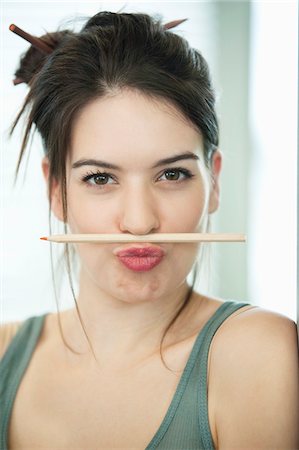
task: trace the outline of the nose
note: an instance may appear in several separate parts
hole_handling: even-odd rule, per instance
[[[144,235],[155,232],[160,228],[160,224],[156,202],[148,187],[133,186],[129,189],[127,189],[122,198],[122,202],[120,210],[121,212],[119,222],[119,227],[122,232],[126,232],[137,235]]]

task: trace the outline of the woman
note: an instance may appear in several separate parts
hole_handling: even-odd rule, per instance
[[[152,449],[298,449],[298,350],[295,324],[288,318],[253,306],[204,296],[188,285],[187,278],[202,249],[196,244],[76,244],[76,251],[80,259],[79,288],[74,309],[29,319],[22,324],[8,324],[2,328],[2,385],[1,448],[18,449]],[[209,217],[218,207],[221,154],[218,149],[218,128],[214,105],[214,96],[205,59],[182,39],[147,15],[101,12],[89,20],[80,33],[63,32],[46,35],[41,39],[50,49],[47,56],[31,47],[16,74],[16,82],[25,81],[31,86],[25,104],[14,125],[27,107],[30,111],[18,166],[24,153],[32,126],[36,126],[42,138],[45,150],[42,167],[48,187],[50,206],[56,217],[73,233],[121,233],[138,234],[208,231]]]

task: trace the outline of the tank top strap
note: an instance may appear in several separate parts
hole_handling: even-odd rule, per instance
[[[0,362],[0,402],[1,406],[0,429],[0,448],[7,450],[7,431],[13,403],[20,383],[24,373],[30,361],[33,352],[37,344],[38,339],[40,335],[46,314],[32,317],[25,320],[15,335]]]
[[[207,387],[208,365],[208,358],[210,346],[213,338],[215,334],[224,321],[236,311],[245,306],[250,306],[250,303],[244,303],[232,301],[226,301],[216,312],[213,317],[213,320],[208,322],[201,335],[201,344],[197,356],[197,365],[198,371],[196,370],[192,373],[197,377],[198,383],[198,387],[197,391],[198,395],[198,409],[199,431],[202,442],[203,448],[208,449],[213,449],[214,447],[209,423],[208,412],[208,396]]]
[[[166,414],[160,426],[145,450],[162,449],[186,448],[186,440],[188,440],[188,449],[193,449],[210,450],[214,449],[212,437],[209,425],[208,415],[207,388],[207,368],[209,348],[213,337],[220,325],[234,312],[244,306],[251,305],[248,303],[238,303],[234,301],[228,300],[221,305],[213,314],[200,331],[196,338],[176,390]]]

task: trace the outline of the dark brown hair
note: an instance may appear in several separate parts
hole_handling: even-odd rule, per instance
[[[54,179],[61,182],[65,233],[67,220],[66,161],[73,124],[78,113],[92,100],[115,94],[123,89],[135,90],[152,99],[163,100],[175,107],[203,137],[205,162],[209,169],[212,155],[218,145],[218,126],[215,108],[215,98],[206,61],[196,49],[190,47],[185,39],[164,28],[160,20],[143,13],[115,13],[103,11],[90,18],[80,32],[60,31],[42,36],[42,40],[54,48],[50,55],[44,55],[32,46],[23,57],[15,75],[28,83],[30,89],[23,106],[11,128],[11,134],[23,114],[28,108],[29,112],[16,170],[16,177],[31,134],[36,129],[41,136],[45,153],[49,159],[50,167],[48,187],[50,195]],[[167,331],[189,302],[195,283],[195,278],[184,301],[163,334],[160,350]],[[69,250],[66,245],[67,266],[71,284]],[[74,298],[80,319],[80,314],[74,294]],[[51,198],[49,194],[50,206],[51,211]]]

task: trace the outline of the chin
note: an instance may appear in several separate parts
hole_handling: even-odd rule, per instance
[[[126,303],[134,304],[138,303],[149,302],[153,303],[163,296],[167,295],[167,287],[165,284],[166,277],[152,277],[135,274],[130,277],[126,276],[119,276],[114,278],[111,287],[115,297]]]

